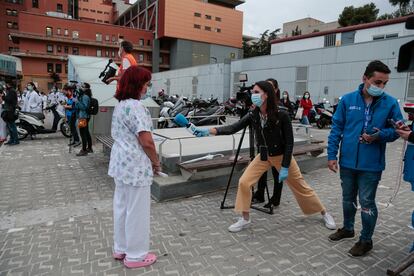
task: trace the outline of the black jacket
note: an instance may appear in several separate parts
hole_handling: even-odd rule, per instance
[[[288,113],[280,110],[278,112],[278,122],[272,122],[269,119],[262,130],[260,119],[260,111],[258,107],[255,110],[248,113],[240,120],[234,124],[217,128],[217,135],[226,135],[233,134],[246,127],[251,123],[255,131],[256,142],[259,146],[263,146],[267,145],[268,149],[268,156],[274,156],[283,155],[282,167],[289,168],[293,151],[293,146],[294,142],[292,126]]]
[[[3,96],[4,104],[4,109],[6,110],[14,113],[14,112],[16,108],[18,99],[17,100],[17,95],[16,91],[12,88],[11,88],[7,90],[6,95]]]

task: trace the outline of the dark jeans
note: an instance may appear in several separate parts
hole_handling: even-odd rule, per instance
[[[89,119],[87,119],[87,123],[86,127],[82,128],[79,129],[80,135],[81,135],[82,143],[82,148],[85,152],[88,147],[88,149],[92,149],[92,141],[91,136],[89,132],[89,126],[88,128],[89,123]]]
[[[52,130],[57,130],[57,127],[60,120],[60,116],[56,109],[52,109],[53,117],[54,117],[53,119],[53,123]]]
[[[7,127],[10,137],[9,143],[19,143],[18,136],[17,128],[15,123],[14,121],[12,122],[6,122]]]
[[[278,178],[279,180],[279,174],[277,170],[273,167],[272,168],[272,172],[274,180],[274,188],[273,192],[272,201],[274,203],[280,203],[281,195],[283,186],[283,182],[279,183]],[[265,172],[261,177],[258,182],[258,188],[256,194],[257,197],[260,197],[264,199],[265,190],[267,179],[267,172]]]
[[[359,201],[361,208],[361,213],[362,227],[360,239],[362,241],[371,241],[375,228],[378,215],[378,211],[376,205],[375,200],[378,184],[381,178],[382,172],[375,172],[352,170],[354,169],[340,168],[340,174],[342,189],[343,212],[344,222],[344,228],[353,232],[354,228],[355,217],[357,209],[357,196],[359,197]]]
[[[69,122],[69,126],[70,128],[73,141],[74,142],[78,142],[80,141],[79,136],[77,131],[76,122],[76,116],[74,115],[73,114],[70,118]]]

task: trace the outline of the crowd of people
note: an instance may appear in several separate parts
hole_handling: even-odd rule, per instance
[[[337,229],[334,218],[329,214],[316,193],[305,180],[292,154],[293,148],[293,132],[290,116],[279,107],[288,103],[289,99],[287,92],[283,92],[281,100],[277,81],[270,79],[255,83],[251,97],[253,105],[250,111],[239,121],[231,125],[207,129],[196,127],[194,134],[200,137],[215,135],[228,135],[234,133],[251,124],[255,132],[258,154],[245,170],[239,181],[234,211],[242,216],[227,229],[231,232],[239,232],[252,225],[250,210],[252,199],[262,200],[263,190],[252,195],[252,187],[258,183],[269,168],[274,168],[275,188],[274,201],[269,203],[277,205],[281,195],[281,185],[285,182],[292,191],[303,213],[307,215],[320,213],[327,228],[336,231],[327,238],[334,242],[355,236],[354,223],[357,207],[357,197],[361,206],[362,229],[359,239],[347,253],[354,257],[365,256],[373,247],[372,239],[378,215],[378,211],[375,202],[376,191],[385,165],[385,145],[401,137],[412,142],[414,138],[412,130],[406,126],[396,129],[390,124],[390,120],[399,121],[403,119],[397,100],[383,91],[388,82],[390,70],[382,61],[372,61],[366,68],[362,78],[363,83],[354,91],[343,96],[334,117],[328,144],[328,167],[335,173],[339,171],[342,184],[343,227]],[[153,264],[157,258],[155,254],[149,252],[150,224],[150,187],[153,176],[160,173],[161,169],[151,134],[152,126],[149,112],[140,101],[150,84],[151,74],[146,69],[130,65],[119,80],[116,96],[119,102],[114,111],[111,132],[115,142],[112,148],[108,174],[115,180],[114,209],[114,246],[113,257],[124,262],[125,266],[131,268],[143,267]],[[301,107],[308,108],[311,104],[308,91],[301,101]],[[414,188],[414,179],[406,168],[404,179],[411,182]],[[408,155],[414,155],[407,150]]]

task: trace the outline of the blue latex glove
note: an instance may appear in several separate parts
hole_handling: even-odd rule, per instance
[[[281,182],[287,179],[288,175],[288,168],[282,167],[281,168],[279,172],[279,182]]]
[[[200,128],[196,127],[194,131],[194,135],[198,137],[205,137],[210,135],[209,130],[210,129],[204,128]]]

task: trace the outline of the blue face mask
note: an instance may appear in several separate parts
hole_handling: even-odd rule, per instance
[[[263,100],[261,99],[261,95],[257,93],[258,94],[252,94],[251,97],[252,103],[256,106],[260,108],[263,103]]]
[[[374,97],[381,96],[384,92],[384,90],[376,86],[371,84],[369,88],[367,90],[368,94]]]

